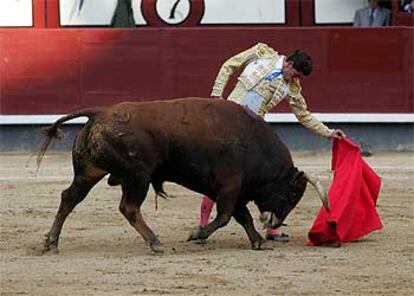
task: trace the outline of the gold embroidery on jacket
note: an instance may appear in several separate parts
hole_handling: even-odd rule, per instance
[[[290,108],[301,124],[320,136],[327,137],[331,135],[332,131],[311,114],[307,109],[306,101],[301,93],[301,88],[299,78],[288,84],[282,77],[271,81],[263,79],[267,74],[274,70],[279,59],[284,58],[266,44],[258,43],[258,44],[232,57],[225,62],[221,68],[214,84],[211,96],[221,97],[230,77],[235,70],[243,66],[249,67],[250,62],[257,63],[259,58],[264,58],[269,59],[266,65],[263,64],[251,69],[251,73],[248,75],[243,71],[236,86],[228,97],[229,100],[239,103],[246,92],[252,89],[262,96],[264,99],[259,111],[258,115],[262,117],[286,97]]]

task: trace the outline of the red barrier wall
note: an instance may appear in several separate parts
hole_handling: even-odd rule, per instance
[[[280,28],[212,27],[208,28],[142,28],[129,30],[93,29],[0,29],[0,114],[60,114],[88,106],[104,105],[127,100],[142,100],[209,95],[215,75],[226,58],[260,41],[267,43],[282,53],[288,53],[299,48],[308,51],[314,59],[314,72],[303,80],[304,94],[313,112],[345,112],[404,113],[413,112],[414,59],[413,52],[414,29],[407,27],[364,29],[323,27],[315,28]],[[287,107],[283,104],[277,111],[286,111]]]

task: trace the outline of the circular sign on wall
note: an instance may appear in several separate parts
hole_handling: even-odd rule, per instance
[[[156,12],[159,17],[163,21],[168,24],[175,25],[179,24],[183,22],[187,19],[190,14],[191,10],[191,0],[156,0]]]

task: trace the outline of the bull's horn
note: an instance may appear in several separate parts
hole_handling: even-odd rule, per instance
[[[319,180],[312,176],[306,173],[305,172],[305,176],[309,183],[314,186],[324,206],[328,213],[330,210],[329,201],[327,195],[327,193],[325,189]]]

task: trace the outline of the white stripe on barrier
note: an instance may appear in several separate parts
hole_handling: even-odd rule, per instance
[[[36,124],[51,124],[64,115],[0,115],[0,125],[27,125]],[[82,124],[87,122],[87,117],[80,117],[68,121],[63,124]]]
[[[346,123],[414,123],[414,113],[312,113],[316,118],[323,122]],[[265,115],[265,120],[268,122],[298,122],[294,114],[286,113],[270,113]]]
[[[311,113],[322,122],[347,123],[414,123],[414,113]],[[0,125],[14,125],[51,124],[64,115],[0,115]],[[297,120],[293,113],[270,113],[265,115],[265,120],[270,123],[290,123],[297,122]],[[83,124],[88,120],[84,117],[79,117],[66,122],[65,124]]]

